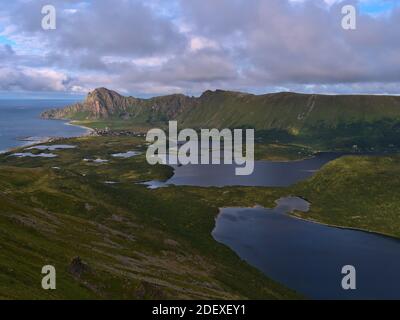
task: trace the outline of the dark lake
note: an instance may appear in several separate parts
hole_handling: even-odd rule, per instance
[[[232,164],[208,165],[195,165],[173,166],[175,170],[174,175],[164,185],[159,182],[152,182],[154,187],[158,187],[169,184],[176,185],[196,186],[209,187],[213,186],[217,187],[230,186],[272,186],[281,187],[288,186],[305,179],[311,176],[325,164],[341,156],[343,154],[335,153],[319,153],[314,157],[306,160],[285,162],[259,161],[255,162],[254,172],[250,175],[246,176],[239,176],[235,175],[235,171],[236,165]]]
[[[286,214],[295,209],[307,212],[308,203],[300,198],[283,198],[278,201],[276,208],[268,209],[260,207],[252,208],[222,208],[217,218],[215,228],[212,234],[215,240],[226,245],[234,251],[244,260],[260,270],[269,277],[301,293],[307,297],[317,299],[400,299],[400,240],[365,232],[331,227],[298,219]],[[353,265],[356,269],[356,290],[344,290],[341,285],[343,276],[341,272],[344,265]]]
[[[400,299],[400,240],[376,234],[353,230],[337,228],[298,219],[287,214],[293,210],[308,211],[309,205],[305,200],[295,197],[280,199],[274,209],[258,208],[222,208],[217,218],[215,228],[212,233],[215,240],[229,247],[244,260],[261,271],[267,276],[312,299]],[[283,187],[288,186],[305,179],[312,175],[328,162],[342,156],[342,154],[320,153],[311,159],[291,162],[256,161],[254,174],[247,176],[234,176],[235,165],[199,165],[175,166],[174,176],[165,183],[154,181],[147,183],[151,188],[165,187],[169,185],[214,186],[221,187],[230,185]],[[354,266],[356,271],[356,290],[343,290],[342,285],[342,268],[347,265]]]

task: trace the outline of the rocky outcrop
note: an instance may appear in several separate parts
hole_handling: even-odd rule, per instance
[[[45,119],[65,119],[88,120],[117,118],[120,119],[138,119],[144,122],[159,121],[163,121],[175,118],[187,108],[193,107],[196,103],[196,99],[185,95],[177,94],[147,99],[143,99],[131,97],[125,97],[114,91],[103,88],[98,88],[88,94],[84,102],[71,105],[61,109],[54,109],[43,112],[41,116]]]
[[[69,273],[78,278],[81,278],[82,276],[85,272],[89,272],[90,270],[89,266],[84,262],[82,261],[80,257],[76,257],[74,258],[73,258],[70,264],[68,269]]]

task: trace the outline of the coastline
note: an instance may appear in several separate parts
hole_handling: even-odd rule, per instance
[[[63,123],[66,125],[77,127],[81,128],[86,130],[86,133],[82,135],[78,136],[79,137],[87,136],[92,134],[95,133],[95,130],[92,128],[84,126],[80,124],[76,124],[76,121],[72,120],[68,122]]]
[[[82,125],[74,124],[74,121],[70,121],[68,122],[64,122],[64,125],[67,125],[81,128],[85,130],[86,130],[86,132],[82,134],[72,137],[52,136],[54,137],[42,137],[42,139],[32,140],[27,140],[30,138],[35,138],[33,137],[29,137],[28,136],[26,140],[19,140],[15,138],[16,141],[26,141],[22,145],[11,147],[5,150],[0,150],[0,156],[9,153],[17,151],[22,148],[22,149],[33,146],[48,143],[56,142],[56,141],[68,138],[76,138],[88,136],[92,135],[95,131],[94,129],[87,127],[86,127]],[[59,121],[61,120],[56,120]]]

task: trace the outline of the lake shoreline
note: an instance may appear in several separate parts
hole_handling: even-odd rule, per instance
[[[329,227],[336,228],[344,230],[357,231],[379,236],[382,236],[393,240],[400,241],[400,237],[393,235],[389,234],[368,229],[339,225],[331,224],[320,221],[317,220],[296,215],[297,210],[295,209],[291,211],[284,214],[288,216],[299,220],[316,224]],[[277,207],[267,207],[259,204],[255,204],[252,206],[224,206],[218,207],[219,211],[215,218],[216,220],[222,209],[234,208],[241,209],[252,209],[259,208],[268,210],[272,210]],[[294,195],[288,195],[275,200],[274,202],[277,206],[280,200],[285,198],[296,197],[301,199],[305,201],[309,204],[311,208],[312,204],[309,200],[302,196]],[[306,214],[312,209],[310,209],[306,212],[303,213]]]
[[[353,292],[347,292],[341,291],[337,284],[340,279],[340,269],[347,263],[359,267],[367,258],[378,256],[384,263],[386,283],[398,279],[397,266],[400,262],[397,248],[400,244],[400,239],[386,234],[362,229],[328,224],[295,216],[296,212],[310,212],[310,207],[306,210],[292,201],[286,202],[292,198],[305,199],[295,196],[283,196],[275,201],[276,207],[262,206],[258,204],[238,207],[232,206],[219,207],[219,211],[215,218],[215,223],[211,235],[216,242],[224,245],[233,252],[243,261],[249,264],[261,272],[267,277],[303,295],[312,299],[377,299],[382,294],[385,299],[393,299],[398,297],[392,292],[388,292],[379,280],[367,284],[364,279],[370,279],[377,265],[367,269],[361,269],[359,276],[364,285],[361,291]],[[310,269],[310,263],[325,267],[318,270]],[[324,290],[320,290],[321,280],[326,282]],[[292,267],[290,262],[295,262],[296,268]],[[380,244],[386,250],[380,250]]]
[[[77,127],[86,130],[86,132],[75,137],[47,137],[43,139],[29,142],[20,146],[11,147],[10,149],[0,151],[0,155],[14,152],[29,147],[46,143],[53,143],[58,141],[96,135],[96,130],[81,124],[77,124],[75,120],[65,122],[65,120],[51,119],[45,119],[51,121],[63,121],[65,125]],[[393,235],[379,232],[368,229],[359,228],[340,225],[331,224],[316,220],[303,217],[296,215],[295,212],[285,213],[291,217],[301,220],[317,224],[340,229],[358,231],[385,237],[395,240],[400,241],[400,238]],[[259,161],[271,162],[276,163],[299,162],[312,159],[321,154],[334,153],[338,153],[339,157],[346,156],[378,156],[383,154],[376,152],[356,152],[352,153],[323,151],[315,151],[312,155],[303,159],[287,160],[274,161],[272,160],[256,160]],[[180,185],[170,184],[165,186],[186,187],[209,188],[209,186]],[[220,189],[227,187],[259,187],[257,186],[249,186],[233,185],[231,186],[210,186]],[[172,168],[173,172],[170,178],[161,182],[165,183],[171,179],[175,174],[176,168],[168,164],[166,165]],[[273,209],[256,204],[252,207],[236,207],[239,208],[248,208],[261,207],[267,209]],[[300,196],[296,196],[305,200],[311,204],[308,200]],[[275,203],[280,200],[278,198]],[[142,182],[148,182],[147,180]],[[218,208],[223,209],[224,207]]]
[[[344,230],[357,231],[379,236],[385,237],[393,240],[400,241],[400,237],[397,237],[394,235],[389,234],[361,228],[346,226],[331,224],[313,219],[309,219],[299,216],[295,215],[295,213],[289,213],[288,215],[293,218],[307,222],[329,227],[336,228]]]

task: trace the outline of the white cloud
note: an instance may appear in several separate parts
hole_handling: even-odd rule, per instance
[[[25,67],[14,69],[16,68],[0,67],[0,90],[42,91],[67,91],[69,88],[67,84],[68,78],[66,74],[49,69],[41,69]]]
[[[204,37],[195,36],[190,39],[190,50],[194,52],[204,49],[217,49],[219,48],[218,44],[214,41],[210,39],[208,39]]]
[[[0,23],[5,26],[0,35],[15,42],[12,51],[0,48],[0,69],[4,72],[0,77],[0,87],[12,90],[44,90],[82,92],[98,86],[107,86],[123,92],[164,94],[175,91],[189,93],[218,88],[259,92],[285,88],[298,91],[321,90],[344,92],[350,90],[372,92],[394,91],[400,75],[400,43],[397,38],[400,27],[400,12],[394,11],[387,17],[360,16],[356,32],[345,32],[341,27],[341,0],[251,0],[251,6],[247,0],[173,0],[167,4],[159,0],[142,1],[138,0],[97,0],[92,2],[52,0],[59,9],[57,28],[56,32],[44,32],[40,27],[40,6],[45,0],[29,1],[15,0],[9,10],[2,8]],[[371,0],[349,0],[353,2]]]

